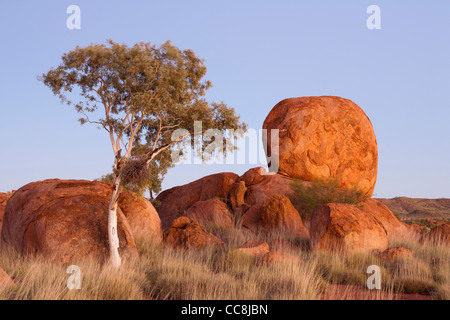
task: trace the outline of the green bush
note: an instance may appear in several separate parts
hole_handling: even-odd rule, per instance
[[[294,181],[292,184],[293,194],[289,195],[290,200],[299,212],[302,218],[310,218],[314,210],[320,206],[329,203],[343,203],[357,205],[367,199],[367,196],[357,189],[356,188],[350,189],[339,188],[339,179],[335,177],[328,179],[317,179],[309,183],[299,180]]]

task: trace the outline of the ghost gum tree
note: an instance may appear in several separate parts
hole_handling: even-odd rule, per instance
[[[208,103],[204,98],[205,93],[211,86],[211,82],[203,80],[206,70],[204,63],[192,50],[182,50],[172,45],[170,41],[158,46],[147,43],[138,43],[131,47],[108,40],[106,44],[95,44],[85,47],[78,47],[62,56],[62,61],[59,66],[38,77],[62,102],[75,107],[76,111],[81,114],[80,122],[95,124],[108,133],[114,156],[112,192],[108,210],[108,235],[111,264],[115,267],[120,267],[119,240],[117,230],[117,214],[118,200],[122,187],[129,185],[147,184],[151,176],[152,162],[164,152],[168,152],[178,144],[189,144],[189,147],[209,129],[217,129],[224,133],[227,129],[234,130],[234,137],[223,137],[223,151],[228,151],[233,146],[229,142],[246,130],[246,124],[241,122],[234,110],[223,103]],[[172,132],[181,128],[188,134],[172,139]],[[201,121],[202,131],[195,130],[195,121]]]

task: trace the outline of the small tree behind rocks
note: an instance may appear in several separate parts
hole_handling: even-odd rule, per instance
[[[327,179],[316,179],[309,183],[303,183],[303,181],[297,180],[292,183],[292,188],[294,192],[288,197],[299,212],[302,217],[309,219],[316,208],[322,205],[330,203],[344,203],[356,205],[364,201],[368,198],[364,193],[355,188],[351,189],[347,189],[339,187],[339,179],[335,177]]]

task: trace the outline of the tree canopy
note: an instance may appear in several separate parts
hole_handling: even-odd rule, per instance
[[[204,99],[205,91],[211,87],[211,82],[202,80],[207,71],[204,62],[191,50],[180,50],[169,41],[158,47],[149,43],[139,43],[131,47],[110,40],[105,44],[95,44],[85,47],[79,47],[63,55],[61,64],[39,78],[64,102],[74,106],[81,115],[79,122],[96,124],[107,131],[115,154],[122,150],[120,158],[138,160],[143,163],[133,163],[142,167],[164,150],[172,148],[175,144],[172,140],[172,132],[178,128],[182,128],[193,134],[195,121],[202,121],[202,133],[211,128],[223,131],[227,129],[241,132],[246,130],[246,125],[241,123],[233,108],[229,108],[225,103],[209,103]],[[73,102],[80,94],[82,99]],[[229,148],[231,144],[225,143],[225,148]],[[126,184],[131,181],[122,181]]]

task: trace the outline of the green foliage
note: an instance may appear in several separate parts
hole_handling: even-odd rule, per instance
[[[173,148],[180,144],[191,147],[196,139],[189,139],[195,134],[197,140],[209,129],[216,129],[222,133],[226,130],[233,130],[234,134],[228,138],[221,137],[224,143],[220,147],[227,151],[234,149],[234,144],[226,143],[236,138],[242,136],[246,129],[246,124],[240,122],[240,118],[233,109],[222,102],[208,103],[204,98],[205,93],[211,86],[211,82],[202,80],[207,71],[204,62],[191,50],[182,50],[172,45],[169,41],[159,46],[141,42],[131,47],[110,40],[105,44],[95,44],[85,47],[79,47],[63,55],[61,64],[37,78],[51,89],[54,94],[60,97],[61,101],[75,107],[76,111],[81,114],[80,122],[95,124],[107,131],[115,156],[113,175],[113,181],[120,181],[123,186],[139,192],[147,188],[155,192],[160,190],[163,176],[173,164],[170,155]],[[204,143],[198,152],[212,154],[216,149],[207,149]],[[183,129],[183,134],[173,141],[172,133],[178,129]],[[195,126],[195,121],[201,121],[202,127],[200,131]]]
[[[112,183],[114,178],[112,173],[108,173],[108,174],[103,175],[99,178],[95,179],[95,181],[98,181],[108,183]]]
[[[436,223],[432,222],[427,219],[421,219],[417,220],[413,220],[409,221],[411,223],[415,223],[419,225],[425,226],[426,228],[431,229],[435,228],[437,226]]]
[[[344,203],[357,205],[367,199],[366,195],[356,189],[345,189],[339,187],[339,180],[335,177],[323,180],[317,179],[309,183],[299,180],[294,181],[292,184],[293,194],[289,196],[290,200],[297,209],[303,218],[310,218],[314,210],[320,206],[329,203]]]

